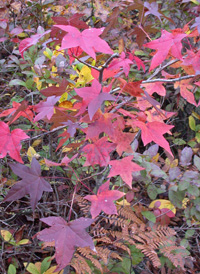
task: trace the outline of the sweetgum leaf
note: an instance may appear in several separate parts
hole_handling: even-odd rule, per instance
[[[0,122],[0,158],[4,158],[8,153],[10,156],[10,157],[17,161],[21,163],[23,163],[23,162],[20,155],[21,145],[21,140],[30,138],[30,137],[26,135],[24,131],[20,129],[14,129],[11,133],[9,127],[6,123],[2,122]]]
[[[169,52],[176,58],[182,60],[182,56],[181,52],[182,48],[181,40],[187,36],[187,34],[183,33],[179,33],[175,32],[171,33],[165,30],[162,30],[162,34],[160,38],[154,40],[148,43],[144,44],[144,46],[153,49],[157,50],[157,51],[152,60],[151,65],[149,71],[153,70],[155,68],[159,65],[166,59]]]
[[[115,149],[116,145],[107,141],[107,137],[103,137],[92,144],[89,144],[85,146],[82,150],[85,154],[86,152],[86,161],[84,165],[84,166],[88,166],[92,165],[93,167],[96,163],[97,164],[101,166],[105,166],[109,163],[110,159],[109,153]]]
[[[21,164],[15,164],[11,163],[10,166],[15,174],[22,178],[22,180],[16,183],[11,189],[8,193],[4,200],[5,201],[14,201],[19,199],[23,197],[27,194],[31,195],[30,196],[30,203],[33,210],[35,209],[37,203],[41,198],[44,191],[51,192],[53,191],[50,185],[45,179],[41,177],[41,168],[39,162],[34,158],[33,158],[31,163],[31,167],[26,166]]]
[[[107,100],[115,100],[115,98],[111,95],[105,92],[101,92],[102,87],[100,83],[95,79],[94,79],[91,87],[86,87],[75,89],[76,93],[81,97],[83,98],[83,100],[81,108],[79,112],[79,114],[83,113],[86,109],[88,106],[88,113],[91,121],[94,115],[101,106],[104,101]]]
[[[112,165],[112,167],[108,176],[108,177],[112,177],[118,175],[120,175],[123,181],[131,188],[132,188],[132,172],[143,170],[144,168],[140,166],[133,162],[132,163],[133,156],[129,156],[119,160],[113,160],[108,163],[111,165]]]
[[[96,59],[95,51],[110,54],[114,53],[113,52],[107,42],[102,39],[98,36],[103,33],[104,28],[100,28],[98,29],[96,28],[86,29],[82,32],[80,32],[77,28],[67,25],[54,25],[54,27],[57,27],[66,32],[69,32],[63,38],[60,50],[66,49],[73,48],[78,46],[90,56],[95,59]]]
[[[114,200],[118,200],[119,199],[125,195],[126,194],[117,190],[109,190],[109,181],[108,181],[102,185],[101,186],[98,191],[97,194],[98,195],[88,195],[84,197],[84,198],[88,200],[92,203],[90,213],[91,211],[92,218],[95,218],[101,211],[101,210],[105,212],[107,214],[117,214],[117,210],[116,207],[113,202]]]
[[[37,238],[42,241],[47,242],[53,242],[54,240],[56,253],[55,254],[56,261],[58,265],[55,271],[59,271],[66,267],[72,259],[74,251],[75,251],[75,247],[85,247],[89,246],[92,250],[96,251],[94,245],[92,237],[84,230],[93,223],[94,220],[82,217],[71,222],[66,222],[63,218],[59,217],[50,217],[46,218],[39,219],[51,227],[43,230],[36,234]]]

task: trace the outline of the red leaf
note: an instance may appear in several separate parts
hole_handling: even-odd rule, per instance
[[[132,188],[132,172],[143,170],[144,168],[132,162],[133,156],[129,156],[119,160],[113,160],[108,163],[111,165],[112,165],[112,167],[108,176],[108,177],[112,177],[118,175],[120,175],[123,181],[131,188]]]
[[[117,214],[117,210],[116,207],[113,202],[114,200],[118,200],[119,199],[125,195],[126,194],[117,190],[109,190],[109,181],[108,181],[102,185],[101,186],[99,189],[97,193],[97,195],[88,195],[84,197],[84,198],[88,200],[92,203],[90,213],[91,211],[92,218],[94,218],[102,211],[103,211],[107,214]]]
[[[95,79],[94,79],[91,87],[87,87],[76,89],[75,90],[78,95],[83,98],[82,106],[78,114],[83,113],[88,105],[88,113],[91,121],[96,112],[101,106],[104,101],[107,100],[115,100],[115,98],[111,95],[105,92],[101,92],[102,87],[100,83]]]
[[[50,120],[54,113],[54,106],[56,102],[60,99],[60,96],[56,97],[57,96],[49,96],[45,102],[41,102],[34,106],[35,111],[38,112],[39,112],[34,119],[34,123],[35,122],[39,120],[45,118],[43,117],[47,117],[48,120]]]
[[[40,90],[40,94],[41,93],[45,96],[47,97],[52,96],[60,96],[64,93],[66,92],[66,88],[69,82],[65,79],[63,79],[63,80],[59,87],[53,86]]]
[[[28,194],[30,195],[30,203],[33,210],[35,209],[37,202],[41,199],[43,192],[44,191],[51,192],[53,191],[49,183],[42,177],[41,176],[41,168],[39,162],[34,158],[33,158],[31,163],[31,167],[27,167],[27,166],[17,163],[18,164],[10,164],[10,166],[15,174],[22,178],[22,180],[16,183],[11,189],[8,193],[4,201],[14,201],[19,199],[23,197]]]
[[[150,83],[142,84],[142,87],[144,87],[146,91],[147,91],[149,95],[151,95],[155,92],[161,96],[165,96],[166,95],[166,91],[164,86],[163,85],[162,86],[163,82],[157,82],[153,83]]]
[[[141,137],[144,144],[144,146],[153,141],[163,148],[173,157],[173,155],[170,149],[169,144],[163,136],[163,134],[167,133],[171,134],[172,133],[168,131],[174,127],[175,126],[164,124],[166,123],[159,122],[157,121],[145,123],[140,121],[136,121],[129,123],[140,128],[142,132],[141,133]]]
[[[86,134],[87,139],[92,138],[99,136],[100,133],[104,132],[110,137],[112,137],[113,136],[115,131],[113,125],[112,120],[118,116],[117,114],[111,113],[106,113],[102,114],[101,112],[100,118],[95,121],[89,125],[89,126],[83,131],[87,133]]]
[[[141,66],[143,70],[145,73],[145,66],[142,60],[136,56],[134,55],[134,51],[132,51],[132,53],[127,54],[129,55],[129,59],[134,62],[135,62],[138,68],[139,71]]]
[[[27,38],[21,41],[19,47],[19,51],[23,59],[23,55],[24,51],[25,51],[30,47],[38,43],[39,39],[41,39],[44,35],[48,34],[51,30],[48,30],[40,34],[37,34],[33,35],[29,38]]]
[[[69,32],[63,38],[60,50],[72,48],[78,46],[90,56],[94,59],[96,60],[96,58],[95,51],[100,52],[102,52],[108,54],[112,54],[113,52],[107,43],[107,42],[100,38],[99,37],[103,32],[104,28],[100,28],[100,29],[95,28],[87,29],[82,32],[81,32],[76,28],[71,26],[59,25],[55,25],[55,27],[57,27],[63,30],[64,31]]]
[[[0,122],[0,158],[4,158],[7,154],[7,152],[10,156],[12,158],[17,161],[21,163],[23,163],[23,162],[20,155],[21,145],[20,141],[24,139],[30,138],[30,137],[26,135],[24,131],[20,129],[14,129],[11,133],[9,127],[6,123],[2,122]]]
[[[133,152],[132,148],[130,144],[133,140],[135,136],[135,134],[126,132],[123,132],[116,128],[115,133],[111,139],[113,142],[114,143],[117,145],[116,150],[118,152],[119,156],[121,156],[123,152],[131,153]]]
[[[122,52],[119,58],[112,61],[110,64],[108,68],[108,70],[115,70],[120,68],[121,66],[123,69],[123,71],[127,77],[130,69],[130,65],[134,63],[129,59],[125,58],[126,57],[124,52]]]
[[[97,164],[101,166],[105,166],[109,163],[110,159],[109,153],[115,149],[116,145],[107,141],[107,137],[103,137],[92,144],[89,144],[85,146],[82,150],[85,154],[86,152],[86,161],[84,165],[84,166],[88,166],[92,165],[93,167],[96,163]]]
[[[149,71],[153,70],[155,68],[159,65],[166,59],[169,52],[173,55],[173,57],[180,59],[182,59],[182,55],[181,53],[182,47],[181,40],[187,36],[188,35],[183,33],[179,33],[177,34],[176,32],[172,33],[165,31],[167,30],[162,30],[162,34],[160,38],[152,41],[146,44],[144,44],[144,47],[146,47],[157,50],[157,51],[152,60],[151,65]]]
[[[190,84],[190,79],[185,79],[187,80],[183,80],[181,81],[175,82],[174,87],[176,90],[179,86],[180,90],[180,92],[181,96],[189,102],[189,103],[194,105],[197,106],[195,99],[194,94],[190,91],[187,89],[191,89],[195,88]]]
[[[13,108],[8,109],[4,111],[0,114],[0,117],[4,117],[9,115],[13,116],[14,115],[16,117],[12,117],[12,123],[20,117],[21,116],[25,117],[26,118],[31,121],[32,121],[33,117],[32,106],[27,106],[27,102],[25,101],[23,101],[22,104],[15,102],[12,103],[13,107]],[[10,123],[11,125],[11,122],[9,122]]]
[[[70,25],[77,28],[82,29],[88,29],[88,25],[83,21],[80,20],[81,17],[85,15],[83,14],[75,13],[77,14],[73,14],[68,20],[66,17],[52,17],[52,21],[53,20],[57,23],[55,24],[64,25]]]
[[[77,154],[75,154],[72,158],[68,158],[66,155],[62,160],[61,163],[56,163],[51,161],[47,159],[45,159],[45,161],[46,165],[50,167],[51,166],[68,166],[69,163],[77,157]]]
[[[193,51],[187,50],[187,56],[184,60],[182,64],[182,65],[187,66],[192,65],[193,69],[194,68],[196,76],[200,74],[200,52],[194,53]]]
[[[107,69],[106,67],[103,72],[103,82],[107,80],[109,78],[113,78],[119,71],[119,69],[115,70],[111,70],[113,71]],[[100,72],[95,69],[92,68],[91,71],[92,76],[96,79],[99,79],[99,76]]]
[[[121,83],[120,87],[122,92],[130,94],[132,96],[137,97],[141,97],[144,92],[140,87],[142,81],[130,82],[127,83],[125,80],[119,77],[118,79]]]
[[[55,241],[55,248],[56,252],[55,255],[56,261],[58,265],[55,271],[59,271],[66,267],[72,259],[74,251],[75,251],[75,247],[85,247],[89,246],[93,251],[96,251],[93,241],[91,236],[84,230],[93,223],[94,220],[86,218],[80,218],[68,223],[61,217],[49,217],[40,219],[41,221],[52,227],[43,230],[36,234],[37,238],[42,241],[46,242],[50,242]]]

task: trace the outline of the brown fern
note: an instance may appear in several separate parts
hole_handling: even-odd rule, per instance
[[[110,258],[122,260],[121,253],[131,255],[128,245],[135,245],[152,263],[155,268],[161,267],[160,254],[162,254],[170,260],[174,266],[179,268],[180,270],[184,270],[184,259],[185,257],[184,248],[177,245],[176,233],[174,229],[167,227],[156,225],[152,228],[146,225],[141,214],[141,207],[139,206],[134,209],[130,206],[117,206],[118,210],[118,215],[106,215],[106,214],[99,216],[97,224],[92,229],[93,238],[96,243],[96,248],[97,252],[96,254],[88,249],[78,249],[79,254],[84,258],[90,260],[96,268],[102,271],[102,267],[99,261],[101,261],[105,264],[108,264]],[[86,216],[88,216],[90,208],[88,202],[79,196],[76,200]],[[74,268],[80,270],[80,263],[77,263]]]

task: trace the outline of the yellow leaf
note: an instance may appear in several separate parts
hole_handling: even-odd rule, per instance
[[[169,158],[166,158],[165,162],[167,166],[169,166],[171,168],[177,167],[178,165],[178,159],[176,159],[172,161],[171,162]]]
[[[21,38],[29,37],[27,36],[29,35],[23,32],[17,35],[17,36]]]
[[[61,103],[64,101],[66,101],[68,97],[68,93],[66,92],[64,92],[60,98],[59,101]]]
[[[53,53],[49,48],[46,48],[45,52],[44,50],[43,53],[47,58],[51,60]]]
[[[73,107],[73,105],[71,101],[64,101],[60,103],[59,106],[59,107],[69,109]]]
[[[63,274],[64,270],[58,271],[59,272],[54,272],[54,270],[55,270],[57,266],[52,266],[52,267],[48,269],[48,270],[43,273],[44,274]]]
[[[199,5],[200,4],[199,1],[195,0],[191,0],[191,2],[195,3],[193,4]]]
[[[94,79],[92,75],[91,74],[91,70],[88,66],[84,65],[79,73],[79,77],[77,81],[77,85],[79,83],[84,85]]]
[[[72,148],[64,147],[62,150],[62,154],[64,152],[68,152],[72,150]]]
[[[32,145],[33,148],[39,146],[37,145],[41,144],[42,140],[40,139],[38,139],[34,141]]]
[[[56,5],[58,6],[53,6],[52,5],[51,10],[55,12],[59,12],[59,13],[64,11],[65,10],[64,6],[60,5]]]
[[[152,160],[156,162],[158,162],[158,161],[160,154],[158,153],[154,156],[153,156]]]
[[[157,200],[152,201],[149,206],[149,208],[154,208],[154,206],[156,202],[160,202],[160,206],[158,208],[160,209],[165,208],[170,209],[175,215],[176,213],[176,209],[174,205],[168,200],[161,199],[157,199]]]
[[[39,78],[40,77],[34,77],[34,79],[33,79],[36,84],[38,90],[40,91],[42,87],[42,83]]]
[[[37,160],[40,156],[31,145],[28,149],[27,154],[30,164],[31,162],[33,157],[35,157]]]
[[[55,77],[59,74],[55,73],[57,72],[57,67],[53,66],[52,67],[52,76]]]
[[[3,237],[4,241],[9,242],[12,238],[13,237],[11,233],[9,231],[5,230],[1,230],[1,236]]]
[[[117,201],[116,204],[119,205],[126,206],[130,205],[130,203],[126,201],[128,200],[124,199],[120,201]]]
[[[64,55],[64,50],[59,51],[60,47],[60,46],[57,45],[55,48],[55,50],[53,52],[53,56],[58,56],[60,54]]]
[[[182,208],[185,208],[183,209],[187,208],[187,203],[188,205],[189,199],[188,198],[184,198],[182,202]]]
[[[29,239],[24,239],[20,240],[17,244],[18,245],[22,245],[29,244],[30,243]]]
[[[40,269],[38,270],[37,266],[35,264],[31,263],[27,264],[29,263],[23,263],[25,267],[27,266],[26,270],[30,273],[33,274],[40,274]]]

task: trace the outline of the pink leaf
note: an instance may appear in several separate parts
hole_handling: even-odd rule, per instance
[[[114,200],[118,200],[119,199],[125,195],[126,194],[117,190],[109,190],[109,181],[108,181],[102,185],[101,186],[99,189],[97,193],[97,195],[88,195],[84,197],[84,198],[88,200],[92,203],[90,213],[91,211],[92,218],[94,218],[102,211],[103,211],[107,214],[117,214],[117,210],[116,207],[113,202]]]

